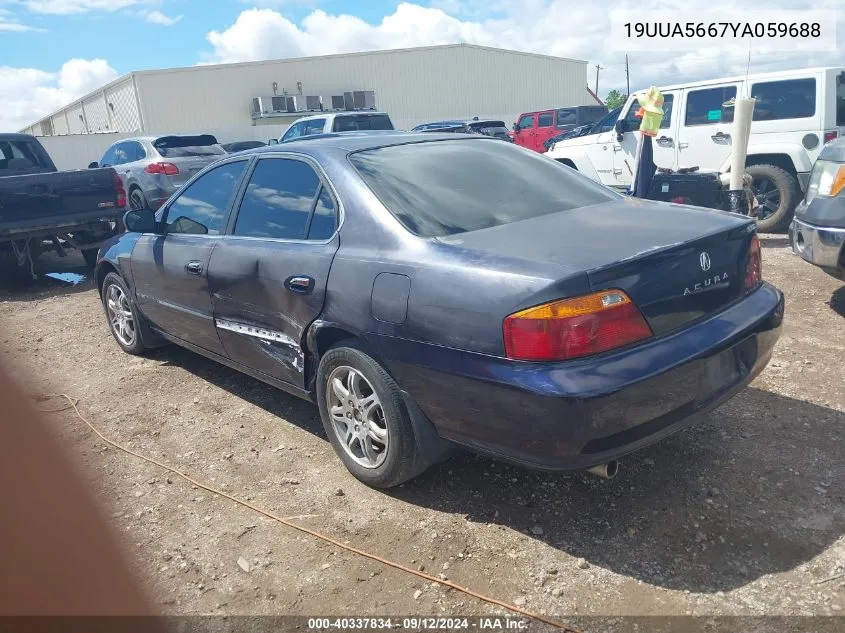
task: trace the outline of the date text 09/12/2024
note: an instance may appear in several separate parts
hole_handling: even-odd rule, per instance
[[[325,618],[309,618],[307,625],[310,631],[352,630],[361,631],[396,630],[420,631],[427,630],[439,631],[460,630],[501,631],[526,631],[529,627],[529,620],[522,618],[489,616],[472,618],[462,617],[424,617],[380,618],[376,617],[368,618],[363,617]]]

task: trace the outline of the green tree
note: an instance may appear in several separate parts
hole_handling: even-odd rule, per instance
[[[605,103],[608,109],[612,110],[624,104],[628,97],[628,94],[623,94],[619,91],[614,89],[609,92],[605,100]]]

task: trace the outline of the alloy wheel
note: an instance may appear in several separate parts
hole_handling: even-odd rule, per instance
[[[341,366],[334,369],[328,377],[326,393],[326,402],[332,428],[347,454],[357,463],[366,468],[377,468],[385,461],[388,448],[388,430],[382,405],[374,389],[360,371],[348,366]]]
[[[125,293],[121,287],[116,284],[113,284],[108,287],[106,294],[106,308],[111,328],[117,339],[126,347],[131,347],[135,342],[137,336],[134,319],[128,300]]]
[[[751,186],[752,191],[756,198],[758,205],[757,219],[760,220],[764,219],[775,213],[781,204],[781,195],[775,182],[769,178],[764,176],[753,178]]]

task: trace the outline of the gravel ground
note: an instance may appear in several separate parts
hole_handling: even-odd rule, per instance
[[[309,515],[296,521],[345,542],[543,614],[556,614],[565,621],[592,615],[845,615],[845,469],[841,455],[845,433],[845,286],[790,254],[784,236],[763,236],[764,277],[786,292],[787,310],[783,333],[770,366],[749,388],[690,429],[625,459],[618,477],[608,482],[581,473],[553,474],[525,471],[467,453],[388,493],[369,489],[348,475],[325,438],[316,407],[177,347],[164,348],[143,359],[124,355],[111,338],[93,285],[87,280],[75,287],[43,277],[36,285],[0,290],[0,360],[13,368],[32,397],[63,391],[79,398],[81,409],[111,437],[282,516]],[[334,548],[282,526],[102,444],[69,411],[49,416],[54,432],[72,452],[100,498],[104,516],[123,536],[125,548],[157,607],[165,614],[495,614],[503,610]],[[78,259],[45,261],[48,269],[86,273]]]

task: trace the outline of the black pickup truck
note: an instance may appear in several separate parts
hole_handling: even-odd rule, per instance
[[[67,248],[79,248],[89,266],[94,266],[99,245],[122,229],[122,217],[126,203],[126,193],[119,177],[113,168],[58,171],[49,155],[35,137],[23,134],[0,134],[0,278],[24,270],[34,275],[34,261],[44,249],[53,249],[63,256]]]

